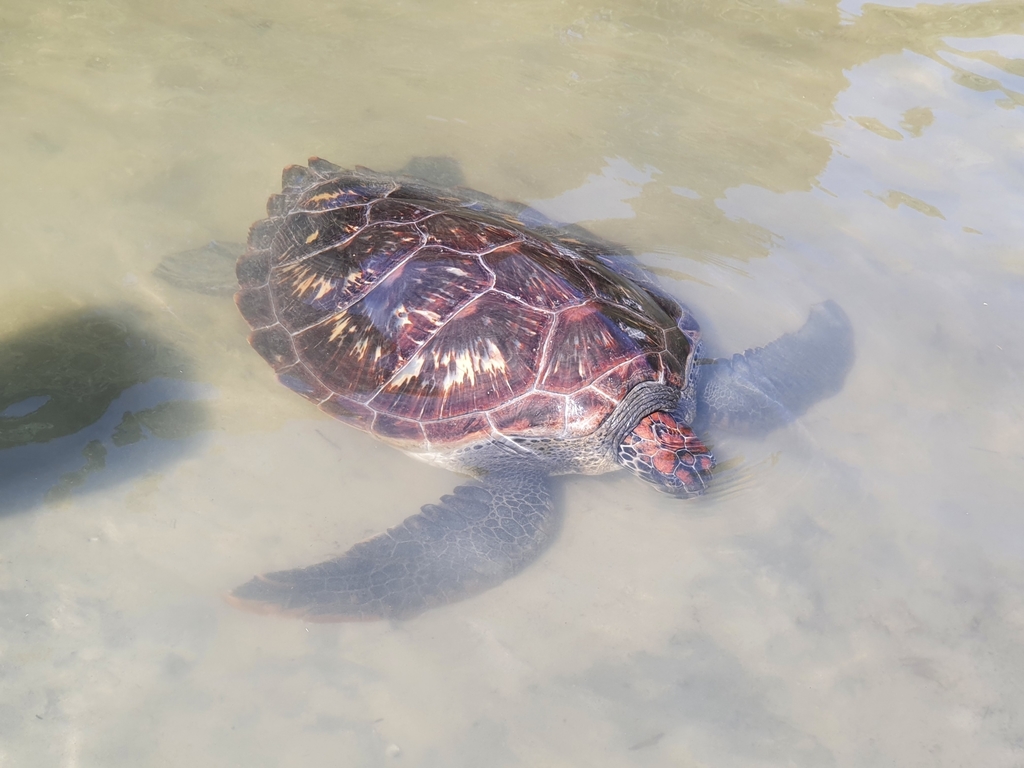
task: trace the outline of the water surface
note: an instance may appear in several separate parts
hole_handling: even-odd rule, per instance
[[[1024,763],[1024,416],[1020,404],[1024,307],[1024,4],[998,1],[955,5],[853,2],[397,2],[6,1],[0,11],[0,484],[0,765],[111,766],[187,765],[640,766],[1012,766]],[[686,504],[657,495],[625,476],[564,479],[558,490],[567,515],[560,539],[534,566],[494,591],[406,622],[322,625],[235,612],[221,596],[256,572],[313,563],[397,522],[459,482],[327,419],[280,385],[245,342],[245,325],[228,299],[186,292],[151,275],[163,255],[242,238],[278,185],[280,168],[313,155],[387,171],[425,154],[456,157],[470,185],[626,243],[699,318],[713,354],[737,352],[800,326],[811,303],[834,298],[854,322],[859,356],[843,391],[785,429],[759,440],[714,436],[727,468],[713,494]]]

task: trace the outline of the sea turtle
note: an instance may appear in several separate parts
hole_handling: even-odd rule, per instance
[[[805,327],[761,348],[716,361],[703,358],[699,326],[691,313],[660,288],[628,253],[576,227],[557,226],[532,209],[459,187],[446,188],[405,175],[346,169],[313,157],[307,164],[284,169],[282,193],[268,199],[268,217],[254,224],[237,267],[237,305],[252,330],[249,343],[275,370],[280,381],[327,413],[427,462],[476,478],[394,527],[318,565],[261,575],[232,591],[232,602],[254,610],[283,612],[316,621],[407,617],[495,586],[537,558],[558,529],[548,476],[569,473],[597,474],[624,467],[660,490],[679,497],[700,496],[711,481],[714,457],[696,432],[719,427],[766,431],[792,419],[818,400],[839,391],[853,357],[852,330],[844,312],[830,300],[813,308]]]

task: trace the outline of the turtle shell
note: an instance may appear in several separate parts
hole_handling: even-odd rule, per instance
[[[360,169],[349,171],[313,157],[307,166],[284,169],[282,194],[270,197],[267,218],[252,225],[246,254],[239,259],[237,305],[252,329],[250,343],[274,368],[281,382],[338,418],[413,452],[443,449],[494,436],[570,438],[592,434],[636,383],[655,380],[682,389],[698,331],[679,331],[680,307],[645,283],[642,270],[628,276],[614,266],[615,253],[576,231],[556,229],[543,222],[526,225],[528,209],[464,189],[444,190],[413,179]]]

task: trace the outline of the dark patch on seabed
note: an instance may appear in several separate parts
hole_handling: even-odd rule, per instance
[[[0,516],[30,509],[41,503],[59,501],[80,490],[102,488],[158,466],[182,452],[186,439],[202,429],[206,421],[204,388],[190,380],[192,366],[182,351],[147,328],[144,319],[130,309],[104,308],[70,312],[24,330],[0,344]]]

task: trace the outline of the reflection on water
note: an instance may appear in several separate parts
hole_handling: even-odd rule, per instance
[[[5,473],[0,538],[0,763],[68,765],[382,764],[398,758],[411,765],[1017,765],[1024,757],[1020,498],[1024,495],[1020,325],[1024,310],[1021,201],[1024,5],[1006,0],[960,4],[631,0],[593,5],[356,2],[11,2],[0,9],[0,123],[1,355],[77,306],[131,306],[145,319],[77,368],[3,371],[0,428],[10,440],[0,458],[33,467]],[[185,292],[150,277],[163,255],[242,239],[286,165],[311,156],[392,169],[418,154],[457,157],[472,188],[538,205],[630,246],[699,317],[712,355],[759,345],[799,325],[807,306],[831,297],[850,313],[860,354],[844,390],[768,440],[721,439],[735,479],[693,505],[653,496],[624,477],[567,479],[558,490],[568,518],[556,547],[513,581],[483,596],[398,625],[310,626],[234,613],[219,596],[259,569],[327,558],[458,482],[318,416],[268,377],[229,298]],[[188,376],[155,359],[129,375],[95,365],[122,339],[159,338],[188,353]],[[81,406],[48,382],[65,372],[112,377],[120,390],[84,387]]]

